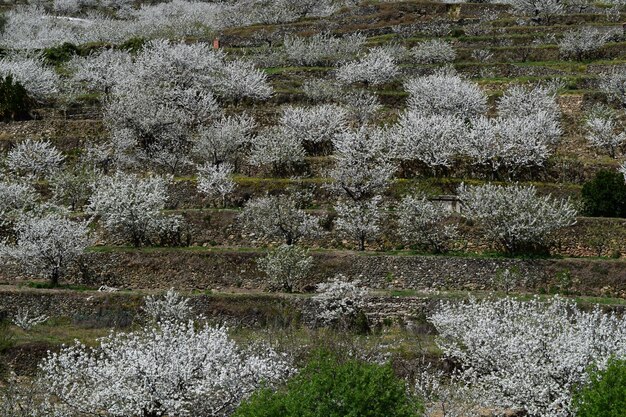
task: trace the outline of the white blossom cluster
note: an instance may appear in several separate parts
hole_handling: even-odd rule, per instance
[[[32,315],[28,308],[19,308],[14,316],[12,320],[13,324],[26,331],[30,330],[34,327],[45,322],[50,318],[46,315]]]
[[[142,178],[136,175],[118,172],[114,175],[102,177],[95,186],[94,192],[90,199],[87,212],[97,217],[106,231],[119,238],[138,246],[151,243],[161,234],[171,232],[175,232],[180,228],[182,220],[179,216],[165,216],[160,212],[164,209],[168,196],[167,188],[168,182],[165,178],[157,176]]]
[[[393,56],[383,48],[373,48],[367,54],[356,60],[347,63],[338,68],[336,76],[339,81],[344,84],[350,84],[362,82],[371,85],[378,85],[386,83],[394,79],[400,72],[399,68]]]
[[[361,251],[365,250],[365,244],[367,241],[377,237],[381,233],[382,210],[382,197],[378,195],[371,198],[358,200],[341,200],[334,206],[337,216],[335,223],[335,228],[343,235],[358,242],[358,249]]]
[[[290,292],[294,290],[309,274],[313,266],[313,259],[307,250],[296,245],[291,245],[283,244],[273,250],[266,256],[257,261],[259,269],[265,273],[273,284],[274,289]]]
[[[448,251],[454,240],[458,238],[458,226],[454,224],[446,224],[446,220],[451,216],[446,208],[430,201],[423,195],[409,196],[403,198],[397,208],[398,216],[398,233],[406,243],[420,245],[428,248],[436,253],[443,253]]]
[[[486,117],[487,97],[478,86],[452,73],[450,69],[442,69],[432,75],[416,78],[406,83],[405,87],[409,93],[408,108],[391,130],[391,137],[395,142],[395,157],[400,160],[418,161],[433,169],[444,167],[450,169],[460,158],[467,158],[473,164],[492,173],[504,171],[509,175],[515,175],[520,169],[535,166],[542,166],[552,153],[562,133],[560,125],[560,112],[556,99],[555,89],[551,86],[536,86],[530,89],[514,86],[507,90],[497,104],[498,116],[491,118]]]
[[[520,301],[510,298],[480,301],[473,299],[466,303],[452,302],[442,303],[438,311],[429,318],[439,333],[439,346],[446,356],[460,363],[459,382],[478,392],[475,397],[484,407],[504,409],[523,410],[530,415],[541,417],[570,417],[573,411],[571,401],[572,391],[588,380],[587,368],[592,364],[602,369],[611,356],[622,357],[626,356],[626,320],[613,314],[605,314],[597,307],[590,311],[583,311],[573,302],[556,297],[545,303],[536,298],[530,301]]]
[[[59,169],[65,158],[60,151],[55,148],[49,141],[36,141],[31,139],[27,139],[18,143],[8,152],[5,162],[7,168],[13,175],[30,179],[40,179],[47,178]]]
[[[168,321],[187,322],[193,318],[193,310],[189,303],[190,299],[182,296],[171,288],[161,297],[150,295],[145,297],[144,302],[143,310],[151,319],[154,323],[161,323]]]
[[[456,52],[450,43],[439,39],[434,39],[422,42],[421,42],[410,50],[414,60],[419,64],[444,64],[453,62],[456,58]]]
[[[576,58],[574,59],[580,60],[601,49],[607,42],[611,34],[592,27],[583,27],[565,32],[558,44],[560,53],[567,57]]]
[[[240,402],[261,386],[270,386],[283,381],[292,372],[284,357],[269,348],[252,350],[240,348],[229,336],[226,328],[204,326],[197,329],[193,321],[165,321],[131,333],[118,333],[102,339],[97,348],[88,348],[80,343],[64,348],[58,353],[51,353],[41,365],[42,381],[51,395],[50,402],[59,409],[90,414],[131,415],[228,416]]]
[[[164,2],[137,4],[128,0],[54,0],[51,8],[56,14],[49,13],[41,6],[32,5],[13,9],[8,13],[7,31],[2,38],[4,46],[15,48],[27,48],[38,49],[60,45],[66,42],[77,44],[92,42],[120,43],[131,38],[146,38],[203,36],[208,33],[232,26],[245,26],[261,23],[277,23],[290,22],[306,16],[327,16],[335,11],[341,2],[330,0],[249,0],[233,2],[202,2],[182,0],[175,0]]]
[[[112,157],[119,165],[143,163],[154,165],[171,173],[177,173],[190,163],[192,150],[198,155],[211,158],[215,163],[240,147],[254,125],[254,121],[245,116],[221,118],[217,97],[228,101],[246,97],[266,99],[271,93],[265,74],[254,68],[249,62],[227,60],[224,54],[213,50],[206,44],[198,43],[191,45],[166,41],[152,41],[139,53],[130,66],[120,63],[105,110],[105,118],[112,134]],[[96,70],[90,76],[103,79],[91,85],[109,86],[109,74]],[[238,133],[235,141],[225,140],[230,133]],[[82,78],[89,80],[90,74],[82,74]]]
[[[28,92],[31,97],[37,100],[43,100],[51,97],[59,92],[61,81],[54,69],[46,66],[41,56],[32,54],[13,54],[4,55],[0,60],[0,77],[12,76],[14,81],[19,82]]]
[[[618,103],[623,107],[626,107],[626,71],[622,68],[615,68],[611,71],[601,75],[599,85],[600,89],[608,95],[610,99]]]
[[[256,127],[256,124],[253,118],[245,114],[230,116],[223,116],[209,125],[201,127],[198,137],[193,139],[192,156],[197,160],[218,165],[226,163],[236,164],[245,147],[251,143],[253,138],[253,132]]]
[[[269,195],[251,200],[246,204],[240,217],[244,230],[264,238],[280,238],[288,245],[296,244],[301,238],[312,238],[322,234],[318,218],[305,212],[300,207],[299,197],[292,194],[274,196]]]
[[[571,203],[567,200],[554,199],[549,196],[539,196],[534,186],[501,186],[489,184],[480,186],[468,186],[462,185],[458,190],[458,195],[462,203],[463,215],[480,225],[483,233],[489,241],[498,242],[506,251],[513,253],[528,246],[543,245],[548,244],[552,233],[561,228],[573,225],[576,221],[576,211]]]
[[[346,109],[340,106],[333,104],[321,104],[309,107],[302,107],[288,106],[283,109],[283,113],[279,122],[283,129],[286,135],[294,136],[301,142],[319,143],[332,141],[335,136],[345,133],[348,127],[348,113]]]
[[[290,168],[304,161],[306,153],[302,141],[296,136],[289,133],[284,126],[272,126],[261,131],[255,138],[251,145],[248,161],[251,165],[270,167],[273,172],[287,171]]]
[[[15,222],[24,212],[35,207],[38,197],[36,190],[31,185],[18,182],[4,181],[0,181],[0,227],[4,228]]]
[[[614,159],[618,151],[626,141],[626,131],[618,132],[620,127],[614,111],[608,107],[602,106],[595,106],[592,110],[585,121],[586,138],[589,142],[591,146],[598,148],[605,151]]]
[[[84,252],[92,243],[89,233],[88,223],[73,221],[62,214],[53,212],[48,214],[38,215],[27,215],[20,217],[15,226],[16,239],[14,243],[5,242],[0,245],[0,257],[7,259],[19,265],[26,273],[39,277],[49,279],[54,286],[64,277],[68,269]]]
[[[391,162],[390,151],[390,146],[387,133],[382,129],[363,127],[356,131],[351,131],[335,136],[333,143],[335,150],[333,157],[335,161],[335,166],[330,172],[330,177],[334,180],[332,187],[343,195],[353,200],[359,200],[379,194],[387,188],[396,170],[395,165]]]
[[[226,196],[232,193],[236,186],[235,182],[232,180],[232,176],[234,169],[232,165],[228,163],[217,165],[209,163],[205,163],[204,165],[198,167],[198,172],[197,187],[198,191],[212,198],[220,198],[224,205]]]
[[[319,284],[316,287],[317,293],[313,298],[318,307],[317,314],[317,318],[323,323],[327,325],[332,325],[351,320],[360,312],[364,305],[364,299],[367,294],[367,290],[359,286],[360,281],[348,281],[345,276],[338,275],[331,281]]]
[[[283,43],[284,52],[289,62],[296,65],[305,66],[309,66],[320,65],[348,59],[358,53],[364,45],[366,39],[364,35],[357,33],[348,35],[340,38],[332,36],[328,34],[321,33],[306,38],[297,36],[286,36]]]

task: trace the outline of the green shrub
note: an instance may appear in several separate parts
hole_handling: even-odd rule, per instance
[[[76,45],[66,42],[61,45],[56,47],[46,48],[43,53],[45,59],[52,65],[56,65],[67,62],[75,55],[77,55],[79,51]]]
[[[4,79],[0,78],[0,115],[4,121],[13,120],[22,120],[30,118],[30,111],[34,102],[22,84],[17,81],[14,81],[12,75],[7,75]]]
[[[585,214],[590,216],[607,217],[626,217],[626,185],[624,181],[624,177],[621,173],[601,170],[595,176],[592,180],[588,181],[583,185],[582,192],[582,196]]]
[[[420,405],[407,396],[405,384],[395,376],[391,367],[351,360],[341,363],[333,356],[327,353],[318,353],[311,362],[280,391],[263,390],[255,394],[236,411],[233,417],[416,417],[420,415]]]
[[[144,45],[147,41],[143,38],[138,37],[134,37],[125,41],[121,44],[119,45],[119,49],[124,50],[125,50],[132,53],[136,53],[142,50]]]
[[[626,361],[622,360],[611,360],[604,371],[592,370],[590,377],[591,381],[590,384],[584,387],[574,395],[574,406],[577,411],[576,417],[624,417],[626,414]]]

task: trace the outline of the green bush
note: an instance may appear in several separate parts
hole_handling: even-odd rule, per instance
[[[22,120],[30,118],[30,111],[34,102],[29,96],[27,91],[21,83],[14,81],[12,76],[8,75],[4,79],[0,78],[0,115],[4,121],[13,120]]]
[[[71,43],[66,42],[61,45],[56,47],[46,48],[43,53],[45,59],[52,65],[56,65],[61,64],[67,62],[75,55],[79,53],[77,46]]]
[[[576,417],[624,417],[626,414],[626,361],[622,360],[611,360],[604,371],[592,370],[590,377],[591,383],[584,387],[574,395],[574,406],[577,411]]]
[[[420,415],[421,406],[407,395],[405,384],[395,376],[391,367],[351,360],[341,363],[333,356],[327,353],[318,353],[311,362],[280,391],[263,390],[255,394],[236,411],[233,417],[416,417]]]
[[[582,192],[582,196],[585,214],[590,216],[605,217],[626,217],[626,185],[624,181],[624,177],[621,173],[601,170],[595,176],[592,180],[588,181],[583,185]]]

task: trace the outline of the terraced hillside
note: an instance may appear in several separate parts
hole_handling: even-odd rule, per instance
[[[463,366],[436,342],[442,327],[432,318],[445,300],[453,305],[476,299],[542,300],[550,305],[558,293],[586,311],[597,305],[620,316],[626,292],[626,204],[624,152],[626,141],[626,9],[620,4],[540,2],[532,12],[514,0],[508,4],[408,1],[322,2],[304,10],[304,2],[229,2],[136,4],[58,1],[40,6],[6,5],[0,64],[0,151],[4,162],[0,191],[0,290],[0,368],[27,380],[36,379],[38,362],[76,338],[92,347],[111,331],[139,330],[147,321],[142,297],[173,289],[189,298],[194,314],[203,314],[210,323],[228,323],[236,341],[264,341],[290,352],[297,364],[316,346],[391,360],[397,373],[414,384],[425,358],[447,378]],[[357,318],[330,324],[320,318],[319,285],[336,278],[364,289]],[[513,396],[500,402],[448,399],[484,413],[503,407],[537,416],[573,416],[568,400],[541,410],[540,400],[519,400]],[[19,325],[18,316],[46,315],[46,321],[33,327]],[[433,400],[429,411],[439,416],[441,405]]]

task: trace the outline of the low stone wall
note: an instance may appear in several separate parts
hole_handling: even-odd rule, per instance
[[[498,274],[506,269],[514,271],[519,280],[514,289],[536,292],[558,290],[590,295],[626,296],[626,262],[622,260],[554,259],[465,258],[461,257],[385,255],[366,253],[344,252],[340,253],[314,253],[314,266],[311,276],[298,286],[300,290],[311,291],[315,284],[328,280],[337,274],[342,274],[352,280],[360,279],[365,286],[375,289],[410,289],[489,290],[502,288],[497,279]],[[88,254],[83,270],[72,271],[67,282],[96,287],[104,284],[125,289],[165,289],[173,287],[184,290],[221,290],[230,288],[253,289],[268,289],[268,278],[257,270],[256,260],[266,252],[223,252],[200,250],[156,250]],[[14,267],[7,266],[0,268],[0,282],[14,284],[33,278],[22,276]]]

